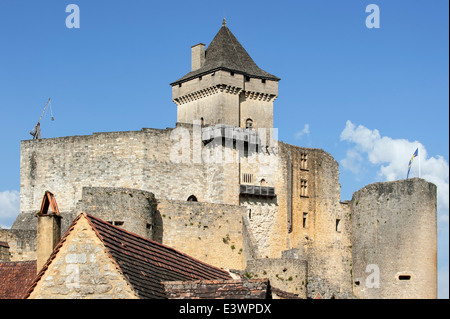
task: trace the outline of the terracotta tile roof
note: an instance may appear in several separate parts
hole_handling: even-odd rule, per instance
[[[163,282],[164,287],[169,298],[172,299],[266,299],[271,298],[271,291],[270,284],[268,279],[252,279],[248,280],[244,279],[234,279],[230,280],[208,280],[186,281],[181,281]]]
[[[18,299],[22,298],[24,294],[32,283],[37,271],[36,268],[36,261],[18,261],[16,262],[6,262],[0,263],[0,299]]]
[[[88,214],[80,214],[74,220],[40,272],[27,292],[25,297],[29,296],[43,274],[57,254],[77,222],[84,215],[106,248],[108,253],[118,266],[119,270],[129,282],[140,298],[146,299],[151,298],[168,298],[161,282],[166,281],[180,280],[184,281],[206,279],[231,279],[229,273],[216,267],[209,265],[169,247],[127,231],[100,219]]]
[[[272,294],[273,295],[274,295],[280,299],[303,299],[296,294],[284,291],[280,289],[273,287],[271,288]]]
[[[89,222],[95,230],[124,275],[141,298],[167,298],[161,281],[184,281],[204,279],[231,279],[231,276],[225,271],[200,261],[169,247],[121,229],[91,215],[86,215]]]

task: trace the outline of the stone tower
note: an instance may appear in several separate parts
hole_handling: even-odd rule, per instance
[[[203,42],[191,47],[191,72],[172,83],[172,99],[177,105],[177,122],[191,124],[195,121],[199,121],[205,126],[221,124],[244,128],[273,128],[273,102],[278,94],[278,84],[279,78],[260,69],[228,28],[224,19],[222,26],[206,50]]]
[[[354,193],[351,204],[352,216],[352,243],[354,295],[364,299],[389,298],[437,298],[437,241],[436,186],[422,179],[413,178],[411,179],[371,184]]]

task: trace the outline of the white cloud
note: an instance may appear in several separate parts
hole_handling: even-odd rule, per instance
[[[361,125],[357,126],[350,121],[347,121],[346,125],[340,136],[341,141],[345,141],[354,145],[347,150],[345,159],[340,160],[343,168],[349,170],[355,174],[360,174],[361,171],[368,168],[367,162],[379,167],[377,173],[380,181],[392,181],[406,178],[408,168],[408,164],[415,150],[419,147],[420,165],[420,177],[435,184],[437,188],[438,244],[441,248],[443,256],[443,266],[439,268],[438,277],[438,294],[439,298],[448,298],[449,289],[448,274],[448,246],[449,212],[449,167],[448,163],[442,156],[428,157],[427,151],[425,147],[417,141],[411,141],[404,139],[394,139],[386,136],[382,136],[378,130],[371,130]],[[409,177],[419,177],[419,157],[414,158]]]
[[[344,158],[341,162],[342,166],[346,169],[350,170],[351,171],[355,174],[359,173],[361,169],[361,163],[363,160],[363,158],[359,152],[353,149],[349,149],[346,154],[346,158]]]
[[[309,128],[309,124],[305,124],[302,130],[295,133],[295,139],[300,139],[305,135],[309,136],[310,132]]]
[[[433,183],[437,186],[438,208],[439,212],[448,211],[449,207],[449,166],[446,160],[441,156],[431,157],[429,158],[425,147],[417,141],[412,142],[405,139],[393,139],[386,136],[382,136],[378,130],[371,130],[361,125],[356,127],[351,121],[347,121],[346,125],[340,136],[341,141],[346,141],[354,144],[354,147],[348,150],[346,157],[341,162],[343,167],[355,173],[358,172],[366,157],[370,163],[380,166],[377,173],[380,180],[385,181],[392,181],[406,178],[408,168],[408,164],[413,154],[417,147],[419,148],[421,178]],[[419,157],[414,158],[409,177],[419,177]]]
[[[12,224],[19,213],[20,199],[19,192],[15,190],[11,191],[7,190],[0,193],[0,223],[3,228],[9,228]]]

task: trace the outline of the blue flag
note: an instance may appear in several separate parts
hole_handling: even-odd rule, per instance
[[[417,148],[412,157],[410,161],[409,162],[407,176],[407,180],[409,175],[409,174],[411,166],[412,166],[413,161],[414,157],[417,157],[418,155],[418,148]]]

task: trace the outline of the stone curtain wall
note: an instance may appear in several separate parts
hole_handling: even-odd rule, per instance
[[[158,200],[157,216],[155,218],[154,239],[202,261],[215,266],[232,269],[245,269],[243,237],[243,226],[242,215],[245,214],[245,208],[233,205],[216,204],[196,202]]]
[[[153,129],[144,129],[140,131],[124,132],[96,133],[92,135],[21,141],[21,212],[39,211],[43,194],[48,190],[55,194],[60,211],[73,211],[77,202],[82,199],[82,187],[114,187],[140,189],[152,192],[158,198],[185,200],[191,195],[196,195],[199,201],[220,202],[230,202],[229,192],[238,193],[232,187],[217,187],[225,184],[224,165],[205,165],[201,163],[175,163],[170,160],[171,150],[178,140],[171,140],[172,129],[161,130]],[[186,131],[192,136],[192,127]]]
[[[413,178],[397,181],[371,184],[354,193],[351,204],[352,212],[352,224],[353,278],[355,295],[360,298],[437,298],[437,248],[436,186],[422,179]],[[379,284],[377,285],[377,274],[379,270]]]
[[[308,266],[307,261],[293,258],[289,258],[267,259],[263,259],[249,260],[247,264],[245,275],[250,278],[256,279],[257,278],[267,278],[270,280],[271,286],[287,292],[295,294],[302,299],[306,299],[307,295],[307,280]]]
[[[36,230],[27,230],[5,229],[0,229],[0,241],[8,243],[9,247],[10,261],[19,261],[36,260]]]

